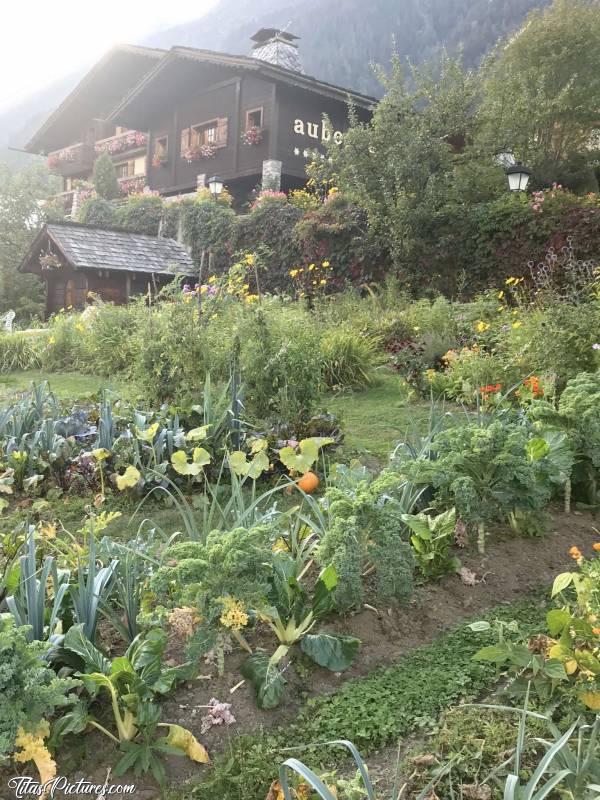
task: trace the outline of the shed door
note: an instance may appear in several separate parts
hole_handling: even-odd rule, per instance
[[[81,308],[85,306],[88,285],[87,278],[84,274],[78,274],[73,278],[68,280],[65,289],[65,308]]]

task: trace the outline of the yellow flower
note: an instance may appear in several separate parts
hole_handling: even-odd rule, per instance
[[[254,256],[251,254],[247,254],[245,260],[246,264],[249,266],[253,266],[254,264]]]
[[[498,294],[498,299],[503,299],[504,297],[504,292],[502,289]]]
[[[519,328],[522,326],[522,322],[520,321],[516,321],[512,323],[512,328]]]
[[[313,263],[309,265],[308,268],[309,271],[314,271],[315,267],[315,264]]]
[[[475,324],[476,330],[480,333],[482,333],[488,330],[490,326],[489,323],[487,323],[481,320],[480,320]]]
[[[71,310],[73,309],[73,305],[69,305],[67,308],[67,310]]]
[[[248,294],[245,299],[247,303],[251,303],[255,302],[259,299],[259,295],[257,294]]]
[[[336,193],[340,190],[336,187],[332,187],[328,190],[328,194],[331,195]]]
[[[514,277],[509,277],[505,282],[506,285],[511,286],[516,283],[517,283],[517,279]]]
[[[501,307],[497,307],[499,308],[497,309],[498,313],[502,313],[504,311],[504,307],[503,306],[499,306]]]
[[[13,755],[16,763],[34,762],[40,775],[40,782],[42,786],[56,777],[57,767],[43,740],[50,735],[49,723],[43,719],[33,732],[26,732],[21,725],[18,729],[14,744],[21,750]]]
[[[287,543],[283,537],[279,537],[275,542],[272,547],[272,552],[284,552],[289,551],[289,547]]]
[[[208,278],[208,283],[211,284],[215,283],[216,281],[216,277],[217,276],[213,275]]]
[[[289,271],[289,275],[293,278],[294,278],[298,275],[299,271],[298,269],[293,269]]]
[[[83,332],[85,329],[83,325],[84,324],[78,323],[75,325],[75,329],[80,332]]]
[[[215,313],[210,316],[211,321],[218,318],[218,314],[216,313]]]
[[[326,279],[321,279],[320,281],[320,285],[326,285],[327,281]]]
[[[223,626],[233,630],[239,630],[248,624],[249,618],[241,603],[233,598],[222,598],[223,612],[220,617],[220,621]]]
[[[54,336],[51,336],[48,341],[48,344],[51,345],[55,344],[56,340]]]
[[[328,268],[330,266],[330,262],[326,260],[322,262],[322,266],[325,268]]]
[[[416,332],[419,332],[420,331],[420,327],[418,326],[414,326],[413,330]]]
[[[56,538],[57,527],[55,523],[43,522],[39,526],[39,532],[42,538],[45,539],[52,540]]]

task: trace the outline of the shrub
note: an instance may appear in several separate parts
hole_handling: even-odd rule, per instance
[[[304,264],[328,260],[331,264],[334,283],[338,288],[350,283],[357,285],[381,278],[385,270],[389,265],[389,258],[381,244],[374,236],[369,226],[366,212],[356,204],[339,194],[334,194],[324,203],[313,210],[308,209],[306,214],[297,223],[294,230],[294,236]]]
[[[77,221],[83,223],[100,227],[117,227],[117,215],[115,206],[111,203],[101,197],[91,197],[82,204],[77,213]]]
[[[201,196],[193,202],[184,202],[180,204],[180,214],[182,214],[184,240],[190,245],[192,256],[199,265],[201,261],[203,251],[206,251],[204,266],[204,274],[207,278],[211,273],[220,273],[226,271],[232,250],[231,242],[236,218],[235,212],[226,205]]]
[[[265,268],[265,274],[260,277],[263,291],[287,290],[290,286],[289,271],[298,265],[300,258],[300,251],[294,238],[294,230],[296,223],[302,218],[302,210],[287,202],[285,195],[263,195],[255,204],[250,213],[239,217],[236,223],[233,244],[235,250],[259,252]]]
[[[0,374],[6,374],[15,370],[23,370],[38,369],[42,364],[44,348],[47,344],[47,331],[43,331],[38,334],[14,332],[0,334]]]
[[[51,370],[76,370],[82,368],[90,363],[86,328],[78,314],[58,313],[51,320],[49,326],[49,337],[47,341],[47,347],[44,354],[44,368]]]
[[[284,305],[274,300],[250,312],[239,328],[239,336],[242,344],[241,355],[241,368],[246,410],[256,419],[266,419],[272,416],[286,420],[310,415],[316,404],[321,377],[320,373],[319,332],[300,308]]]
[[[87,322],[89,350],[89,367],[94,371],[108,376],[129,370],[137,356],[135,348],[135,331],[139,323],[139,313],[142,309],[139,304],[131,304],[127,306],[117,306],[111,303],[99,303],[89,313],[89,317]]]
[[[116,210],[116,223],[124,229],[137,233],[157,236],[163,212],[163,202],[160,197],[152,195],[136,195],[128,197],[124,204],[118,206]]]
[[[95,161],[93,171],[93,183],[97,196],[106,200],[112,200],[118,198],[120,191],[116,170],[110,155],[104,151]]]
[[[139,300],[136,316],[138,323],[129,342],[135,357],[131,370],[132,377],[150,405],[159,405],[167,400],[175,402],[180,406],[189,405],[198,401],[209,361],[209,355],[199,322],[195,304],[187,304],[181,301],[168,302],[146,309],[143,300]]]
[[[362,387],[372,385],[375,380],[375,368],[383,362],[384,358],[382,353],[380,340],[370,336],[359,333],[348,326],[327,331],[321,340],[320,347],[323,380],[327,387],[341,389]]]

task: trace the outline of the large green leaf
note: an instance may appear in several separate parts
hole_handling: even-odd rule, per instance
[[[348,668],[354,659],[360,645],[360,640],[349,636],[334,636],[323,633],[318,634],[307,634],[301,641],[301,650],[317,664],[334,672],[339,672]]]
[[[162,665],[162,659],[166,642],[165,634],[160,630],[151,630],[145,635],[136,637],[129,647],[126,654],[131,663],[134,670],[147,686],[152,686],[160,677]]]
[[[282,673],[276,667],[270,667],[270,659],[265,653],[255,653],[244,662],[241,669],[242,675],[251,682],[255,689],[258,707],[265,709],[272,709],[279,705],[284,690],[285,680]]]
[[[565,572],[560,574],[555,578],[552,589],[552,597],[564,590],[570,585],[574,578],[574,573]]]
[[[111,670],[111,663],[97,647],[87,638],[83,632],[84,624],[82,623],[71,627],[65,636],[63,643],[64,649],[71,651],[82,658],[85,665],[85,670],[89,672],[100,672],[108,675]]]
[[[297,449],[288,446],[283,448],[279,452],[279,457],[282,462],[289,470],[304,473],[308,471],[316,461],[321,447],[334,443],[333,439],[326,437],[312,437],[300,441]]]
[[[333,598],[332,594],[338,583],[337,573],[333,564],[329,564],[320,574],[316,584],[313,597],[312,610],[315,619],[321,618],[331,611],[333,604]]]
[[[526,446],[526,453],[529,461],[538,461],[548,455],[550,449],[548,442],[543,438],[537,437],[529,440]]]
[[[571,615],[567,609],[553,609],[548,612],[546,617],[549,632],[552,637],[559,635],[571,621]]]
[[[173,467],[178,474],[189,476],[196,476],[202,472],[203,467],[211,462],[211,455],[203,448],[198,447],[194,449],[191,463],[187,461],[187,456],[184,450],[176,451],[171,457],[171,462]]]
[[[254,480],[258,479],[262,473],[269,468],[269,459],[267,454],[264,450],[260,450],[251,460],[248,460],[245,453],[241,451],[234,451],[229,456],[229,463],[232,470],[239,476],[247,476]]]

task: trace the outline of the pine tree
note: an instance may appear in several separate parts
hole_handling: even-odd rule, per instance
[[[99,157],[94,164],[93,177],[93,181],[94,187],[98,196],[106,200],[112,200],[119,196],[120,191],[116,171],[113,162],[108,153],[104,152]]]

